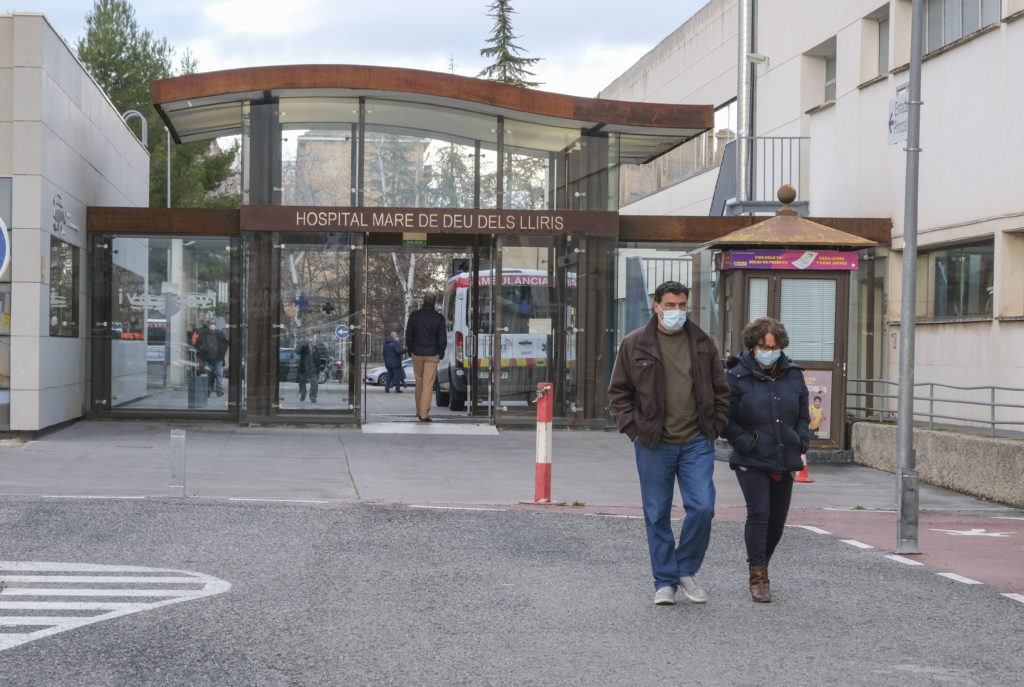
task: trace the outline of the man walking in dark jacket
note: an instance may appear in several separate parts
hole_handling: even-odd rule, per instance
[[[626,335],[616,357],[609,388],[609,409],[618,429],[633,441],[635,451],[655,590],[655,605],[674,605],[677,585],[692,602],[704,603],[708,595],[695,579],[708,547],[715,502],[714,473],[714,441],[728,422],[729,388],[715,344],[702,330],[686,318],[689,289],[678,282],[668,281],[658,286],[653,297],[654,314],[647,325]],[[677,546],[670,519],[676,481],[686,514]]]
[[[200,358],[207,368],[209,377],[209,386],[208,393],[215,393],[218,397],[224,394],[222,379],[224,360],[229,347],[228,341],[224,334],[217,328],[217,320],[213,317],[209,317],[204,326],[193,338],[193,344],[196,348]]]
[[[436,294],[428,293],[423,298],[422,307],[410,314],[406,328],[406,347],[411,354],[416,384],[415,393],[417,418],[421,421],[426,422],[432,421],[429,415],[434,384],[439,361],[446,351],[447,333],[443,316],[435,310]]]
[[[308,383],[310,403],[317,403],[318,383],[320,372],[328,357],[326,345],[319,339],[314,328],[307,328],[302,342],[296,347],[295,352],[299,355],[298,374],[300,401],[305,401]]]
[[[390,387],[394,386],[396,393],[401,393],[406,381],[401,357],[408,351],[402,348],[398,340],[398,335],[396,331],[391,331],[389,337],[383,345],[383,354],[384,364],[387,371],[385,382],[385,393],[389,392]]]

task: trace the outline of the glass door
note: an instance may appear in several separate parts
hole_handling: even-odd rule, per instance
[[[555,238],[550,237],[498,236],[495,271],[500,277],[494,278],[491,291],[494,332],[490,342],[494,397],[494,416],[500,422],[536,420],[535,401],[539,382],[549,382],[559,387],[564,380],[558,378],[552,365],[555,359],[566,360],[564,345],[565,298],[563,285],[556,284]]]
[[[364,317],[353,290],[363,234],[344,233],[255,235],[249,242],[247,300],[249,315],[246,347],[248,354],[246,373],[248,419],[294,420],[297,416],[316,421],[335,422],[358,417],[361,370],[355,362],[362,351],[358,337]]]

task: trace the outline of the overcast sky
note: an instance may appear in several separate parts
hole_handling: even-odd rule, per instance
[[[201,72],[250,66],[316,63],[381,65],[447,72],[452,62],[456,74],[475,77],[488,62],[479,55],[491,33],[493,21],[487,14],[491,0],[160,0],[135,0],[137,23],[158,38],[163,37],[179,52],[191,49]],[[524,56],[544,58],[532,70],[545,91],[593,97],[704,5],[707,0],[513,0],[513,27]],[[42,12],[56,31],[72,46],[84,32],[85,18],[94,4],[89,0],[0,0],[1,11]]]

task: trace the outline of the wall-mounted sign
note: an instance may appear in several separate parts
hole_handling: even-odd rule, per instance
[[[560,235],[571,233],[598,236],[618,236],[618,213],[610,211],[506,210],[431,208],[368,208],[248,205],[240,208],[240,228],[244,231],[324,231],[453,234]]]
[[[403,232],[402,237],[402,244],[406,246],[425,246],[427,243],[427,234],[424,232]]]
[[[55,234],[62,235],[67,228],[79,233],[80,229],[72,220],[70,212],[63,207],[63,201],[60,194],[55,194],[53,198],[53,229]]]
[[[889,100],[888,127],[888,145],[907,141],[907,135],[909,124],[909,83],[897,88],[896,97]]]
[[[731,250],[722,252],[716,256],[716,268],[720,270],[735,269],[813,270],[858,270],[858,254],[854,252],[799,250],[765,250]]]
[[[0,275],[2,275],[6,272],[10,259],[10,242],[7,228],[1,217],[0,219]]]

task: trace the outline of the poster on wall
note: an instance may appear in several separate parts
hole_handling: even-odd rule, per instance
[[[830,439],[830,430],[832,399],[832,371],[812,370],[804,370],[804,376],[806,385],[808,389],[808,398],[810,421],[809,427],[811,439]]]

